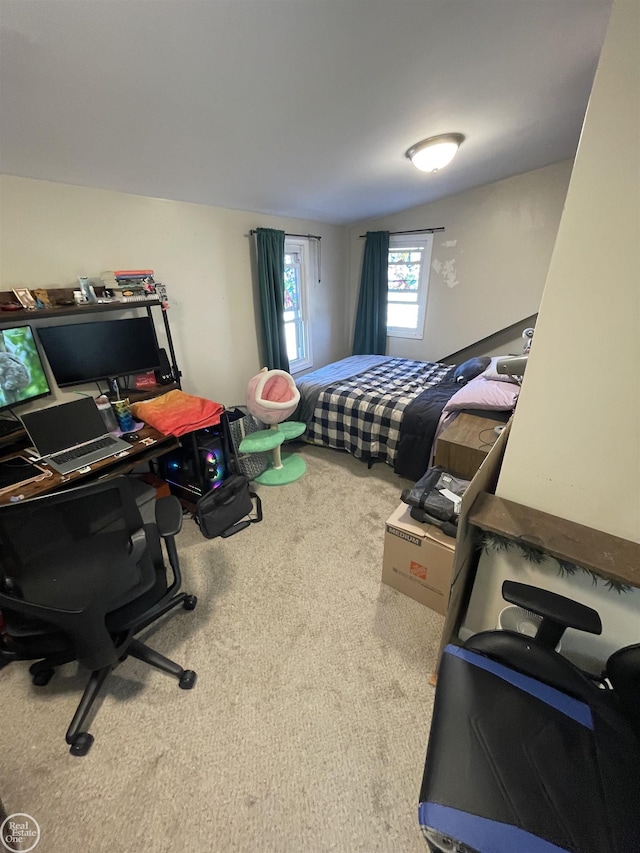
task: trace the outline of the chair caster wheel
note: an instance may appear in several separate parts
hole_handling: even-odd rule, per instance
[[[32,683],[36,686],[44,686],[48,684],[54,674],[54,669],[39,669],[33,674],[32,679]]]
[[[184,609],[190,611],[194,610],[197,604],[197,597],[194,595],[188,595],[185,599],[183,603]]]
[[[192,689],[195,685],[197,677],[197,674],[193,671],[189,670],[185,670],[179,680],[179,687],[184,690]]]
[[[94,738],[89,732],[80,732],[75,738],[70,747],[69,753],[76,756],[85,756],[88,752],[93,744]]]

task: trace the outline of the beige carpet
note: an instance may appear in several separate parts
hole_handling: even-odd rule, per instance
[[[306,851],[425,852],[417,822],[417,802],[434,693],[427,680],[433,669],[443,620],[440,616],[380,583],[384,522],[397,505],[405,482],[382,463],[372,469],[347,455],[321,448],[298,446],[309,464],[306,477],[286,487],[261,489],[265,520],[228,540],[205,541],[191,520],[186,520],[178,541],[186,588],[200,598],[195,612],[178,611],[149,637],[150,644],[199,674],[194,691],[182,692],[171,678],[128,658],[109,679],[103,702],[90,728],[96,740],[87,758],[70,757],[63,739],[84,680],[72,665],[62,668],[46,688],[33,688],[23,662],[0,670],[0,795],[8,814],[25,811],[38,821],[43,834],[36,853],[137,851],[291,853]]]

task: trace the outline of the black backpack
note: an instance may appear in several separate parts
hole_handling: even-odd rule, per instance
[[[250,491],[248,478],[240,474],[234,474],[225,480],[216,488],[200,497],[196,505],[193,517],[204,537],[210,539],[218,537],[226,538],[246,528],[252,523],[258,523],[263,519],[261,501],[257,494]],[[255,513],[255,517],[248,517]]]
[[[402,490],[401,500],[411,507],[410,515],[417,521],[434,525],[442,529],[446,535],[456,537],[459,510],[461,498],[471,481],[454,476],[441,467],[435,467],[429,469],[414,485],[411,489]]]

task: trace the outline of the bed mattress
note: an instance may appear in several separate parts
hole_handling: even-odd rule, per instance
[[[369,460],[377,459],[393,465],[396,457],[402,419],[406,408],[420,393],[442,381],[451,369],[450,365],[382,356],[376,358],[375,364],[358,362],[358,357],[347,359],[330,366],[330,372],[317,371],[304,377],[297,383],[303,397],[302,410],[305,411],[305,388],[312,401],[306,405],[307,438],[310,442],[349,452],[358,458]]]

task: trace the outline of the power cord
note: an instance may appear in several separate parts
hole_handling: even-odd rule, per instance
[[[485,428],[479,431],[478,435],[478,439],[481,445],[479,449],[482,450],[490,450],[494,445],[497,438],[494,427],[488,427],[490,428]],[[489,442],[482,437],[484,433],[488,432],[492,433],[495,437],[493,441]]]

